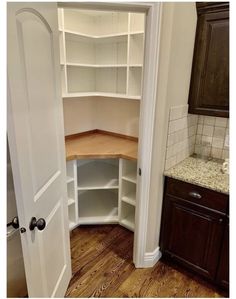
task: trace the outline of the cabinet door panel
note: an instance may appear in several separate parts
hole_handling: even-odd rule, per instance
[[[229,289],[229,224],[227,224],[225,229],[222,247],[220,258],[218,271],[217,274],[217,282],[223,287],[227,289]]]
[[[192,205],[184,202],[173,197],[166,196],[164,206],[162,239],[163,237],[162,249],[166,254],[171,256],[178,261],[209,278],[214,279],[216,271],[219,254],[222,235],[222,231],[221,218],[215,213],[206,213],[205,209],[193,207]]]
[[[219,12],[202,14],[198,17],[197,30],[195,42],[195,47],[189,99],[189,111],[193,113],[228,117],[229,105],[229,11],[221,11]]]

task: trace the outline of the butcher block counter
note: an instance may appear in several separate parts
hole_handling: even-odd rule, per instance
[[[133,137],[127,137],[123,135],[114,134],[106,131],[95,130],[75,135],[67,136],[65,140],[66,158],[67,161],[71,160],[92,158],[96,159],[113,158],[122,158],[132,160],[137,160],[138,144],[138,139]]]

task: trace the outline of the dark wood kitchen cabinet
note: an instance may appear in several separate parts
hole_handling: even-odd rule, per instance
[[[217,278],[216,278],[219,285],[220,285],[224,288],[228,289],[229,287],[229,223],[227,223],[225,228],[223,240],[222,244],[222,248],[220,257],[218,270],[217,273]]]
[[[200,2],[196,4],[198,17],[197,23],[192,70],[189,97],[189,113],[223,117],[229,117],[229,2]]]
[[[228,273],[229,263],[228,259],[229,252],[227,240],[227,233],[226,226],[228,206],[228,195],[220,193],[201,187],[174,179],[170,178],[166,178],[164,199],[163,203],[160,245],[163,256],[178,263],[179,263],[227,289]]]

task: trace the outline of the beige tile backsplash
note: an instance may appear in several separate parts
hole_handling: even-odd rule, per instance
[[[229,119],[225,118],[197,115],[188,114],[188,105],[181,106],[170,107],[169,120],[169,125],[167,143],[166,157],[165,170],[169,169],[194,153],[204,156],[224,159],[229,157],[229,149],[225,144],[225,140],[229,133]]]
[[[229,149],[225,142],[227,137],[229,134],[229,119],[220,117],[202,116],[202,115],[198,117],[198,125],[197,130],[195,147],[194,152],[200,155],[205,152],[209,157],[224,159],[229,157]]]
[[[185,159],[189,156],[194,152],[195,141],[197,128],[197,124],[198,116],[194,115],[188,115],[188,104],[183,106],[179,106],[171,107],[169,117],[169,125],[167,143],[166,159],[165,168],[166,170]]]

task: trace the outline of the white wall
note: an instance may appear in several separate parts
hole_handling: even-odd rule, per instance
[[[186,105],[188,101],[188,96],[191,72],[196,24],[197,19],[195,6],[195,2],[169,2],[165,2],[163,6],[162,24],[161,33],[160,60],[157,97],[156,114],[154,137],[153,150],[152,179],[150,184],[151,194],[149,205],[148,231],[146,252],[153,252],[159,244],[160,228],[161,214],[163,194],[165,156],[168,126],[169,110],[171,106]]]
[[[95,114],[96,120],[96,125],[98,129],[105,130],[122,134],[130,136],[138,137],[139,119],[139,114],[140,102],[136,100],[119,99],[103,98],[98,98],[97,103]]]
[[[94,126],[95,126],[93,116],[93,108],[95,104],[95,102],[94,98],[90,98],[86,97],[88,98],[79,98],[81,99],[73,98],[63,100],[64,122],[65,136],[78,133],[95,129]]]
[[[138,137],[139,115],[140,102],[136,100],[131,100],[115,98],[91,97],[92,98],[65,99],[63,103],[64,109],[64,113],[65,135],[69,135],[95,129],[99,129],[136,137]]]

